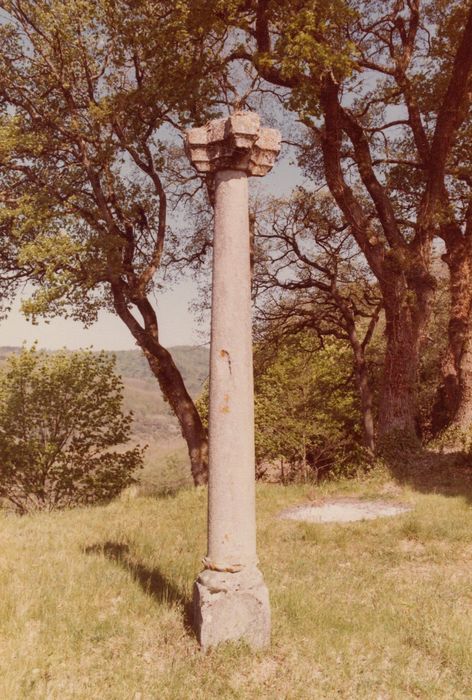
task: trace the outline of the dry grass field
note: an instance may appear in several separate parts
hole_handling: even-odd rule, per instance
[[[186,489],[173,496],[125,498],[104,507],[19,517],[3,515],[0,520],[0,697],[7,699],[142,700],[231,698],[396,700],[402,698],[471,700],[472,694],[472,511],[470,493],[401,485],[378,473],[363,481],[340,482],[323,487],[258,485],[259,548],[261,563],[271,594],[273,618],[273,644],[268,651],[253,653],[242,644],[229,644],[203,656],[190,628],[190,601],[192,584],[205,549],[206,489]],[[415,506],[410,514],[367,522],[317,525],[278,520],[276,515],[287,506],[333,494],[390,499]]]

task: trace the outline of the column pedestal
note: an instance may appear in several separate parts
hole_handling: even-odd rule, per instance
[[[206,570],[201,573],[194,584],[194,625],[198,640],[204,650],[225,641],[244,639],[253,649],[265,648],[270,642],[270,631],[271,625],[269,595],[261,573],[257,567],[245,568],[238,573],[221,572]]]

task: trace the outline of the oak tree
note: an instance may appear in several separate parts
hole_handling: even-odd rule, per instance
[[[231,3],[214,2],[213,15],[217,24],[237,26],[238,32],[227,52],[228,63],[242,62],[263,78],[268,86],[280,91],[306,129],[303,150],[304,169],[314,185],[328,188],[378,283],[386,317],[386,347],[383,388],[380,403],[379,430],[380,436],[399,430],[415,434],[418,366],[436,283],[431,267],[434,239],[455,228],[459,244],[451,238],[449,254],[467,245],[467,221],[471,217],[458,207],[455,192],[469,158],[466,149],[460,147],[470,123],[472,55],[472,7],[471,3],[410,0],[369,1],[339,0],[335,2],[244,0]],[[461,201],[470,201],[469,193]]]
[[[162,286],[166,236],[169,228],[169,210],[178,200],[177,181],[192,189],[191,174],[176,171],[175,150],[181,148],[180,129],[197,115],[204,120],[215,85],[208,77],[207,54],[197,11],[192,14],[189,3],[112,0],[1,0],[2,20],[0,24],[0,170],[1,222],[7,224],[17,249],[18,265],[33,267],[36,291],[24,309],[31,314],[53,315],[60,313],[91,323],[101,307],[116,312],[143,351],[165,397],[177,417],[187,442],[195,484],[206,480],[207,458],[207,434],[171,355],[159,340],[158,314],[153,299]]]

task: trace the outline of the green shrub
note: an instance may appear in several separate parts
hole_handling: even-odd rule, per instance
[[[0,375],[0,497],[9,503],[19,514],[34,510],[48,510],[109,500],[134,481],[133,472],[143,464],[143,449],[137,448],[115,451],[110,448],[125,444],[130,437],[131,415],[122,413],[123,385],[114,371],[115,360],[105,353],[83,351],[71,353],[64,351],[52,354],[38,352],[34,347],[9,358]]]
[[[309,334],[300,334],[281,345],[272,360],[256,373],[255,386],[256,453],[258,463],[279,462],[283,467],[282,480],[290,481],[299,479],[316,478],[329,474],[346,476],[355,471],[363,456],[359,406],[352,380],[352,360],[350,348],[345,342],[327,338],[321,348],[318,340]]]

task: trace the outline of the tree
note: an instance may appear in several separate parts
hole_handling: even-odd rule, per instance
[[[373,455],[375,448],[373,393],[370,384],[366,355],[366,350],[374,332],[382,306],[377,289],[365,268],[364,258],[347,230],[347,225],[337,217],[330,195],[309,192],[299,187],[288,201],[274,200],[262,216],[257,217],[257,235],[255,289],[258,306],[258,320],[264,334],[288,336],[309,330],[320,337],[332,337],[348,341],[352,351],[357,391],[360,399],[365,447]]]
[[[433,240],[456,222],[456,208],[452,193],[468,156],[457,147],[461,132],[469,123],[470,79],[472,68],[472,7],[470,2],[430,2],[422,4],[417,0],[315,2],[304,0],[295,3],[259,0],[252,2],[216,3],[212,16],[223,25],[230,23],[245,33],[245,41],[228,48],[228,62],[244,62],[289,100],[290,105],[306,128],[302,152],[306,172],[317,186],[328,188],[379,284],[386,318],[386,347],[383,390],[380,400],[379,431],[382,436],[399,429],[414,435],[417,421],[417,386],[418,366],[436,283],[431,271]],[[437,43],[453,16],[462,18],[439,52]]]
[[[182,181],[190,191],[194,184],[190,171],[182,172],[177,158],[179,128],[196,116],[205,121],[209,99],[214,92],[197,11],[192,14],[190,3],[109,0],[1,0],[0,7],[4,12],[0,26],[0,182],[1,218],[17,248],[17,264],[32,269],[37,291],[25,308],[32,315],[70,315],[88,324],[102,306],[117,313],[144,353],[164,395],[178,419],[187,442],[195,484],[205,482],[207,466],[207,435],[172,357],[159,340],[158,316],[152,298],[162,285],[164,268],[169,206],[177,203],[182,193],[175,184]]]
[[[361,447],[362,433],[358,399],[352,385],[352,365],[348,343],[332,338],[325,338],[321,346],[317,337],[311,332],[302,332],[284,340],[270,350],[267,346],[256,352],[255,393],[256,455],[260,471],[269,462],[282,464],[281,475],[282,480],[317,478],[333,473],[350,474],[360,462],[363,455]]]
[[[130,435],[131,415],[122,414],[123,384],[114,372],[115,359],[104,353],[95,354],[89,351],[71,353],[64,351],[49,355],[34,348],[9,357],[0,375],[0,498],[6,499],[20,514],[33,510],[49,510],[109,500],[113,498],[134,481],[133,472],[142,466],[143,450],[139,448],[115,451],[113,447],[125,445]]]
[[[442,197],[442,211],[439,234],[447,248],[443,258],[449,269],[450,302],[448,332],[448,346],[442,360],[443,383],[438,397],[442,398],[443,426],[451,425],[450,436],[470,433],[472,426],[472,189],[472,161],[470,155],[470,142],[472,135],[472,119],[466,102],[463,122],[452,147]],[[467,3],[452,3],[448,11],[438,5],[432,8],[435,20],[442,19],[442,31],[435,39],[431,48],[444,74],[450,73],[453,57],[449,47],[456,44],[466,22],[469,9]],[[425,88],[421,97],[426,109],[430,109],[437,98],[439,85],[426,74],[423,79]]]
[[[0,206],[0,320],[10,309],[10,304],[21,284],[25,282],[32,273],[32,268],[28,265],[18,266],[17,244],[11,230],[11,223],[8,216],[4,220],[3,212]]]

